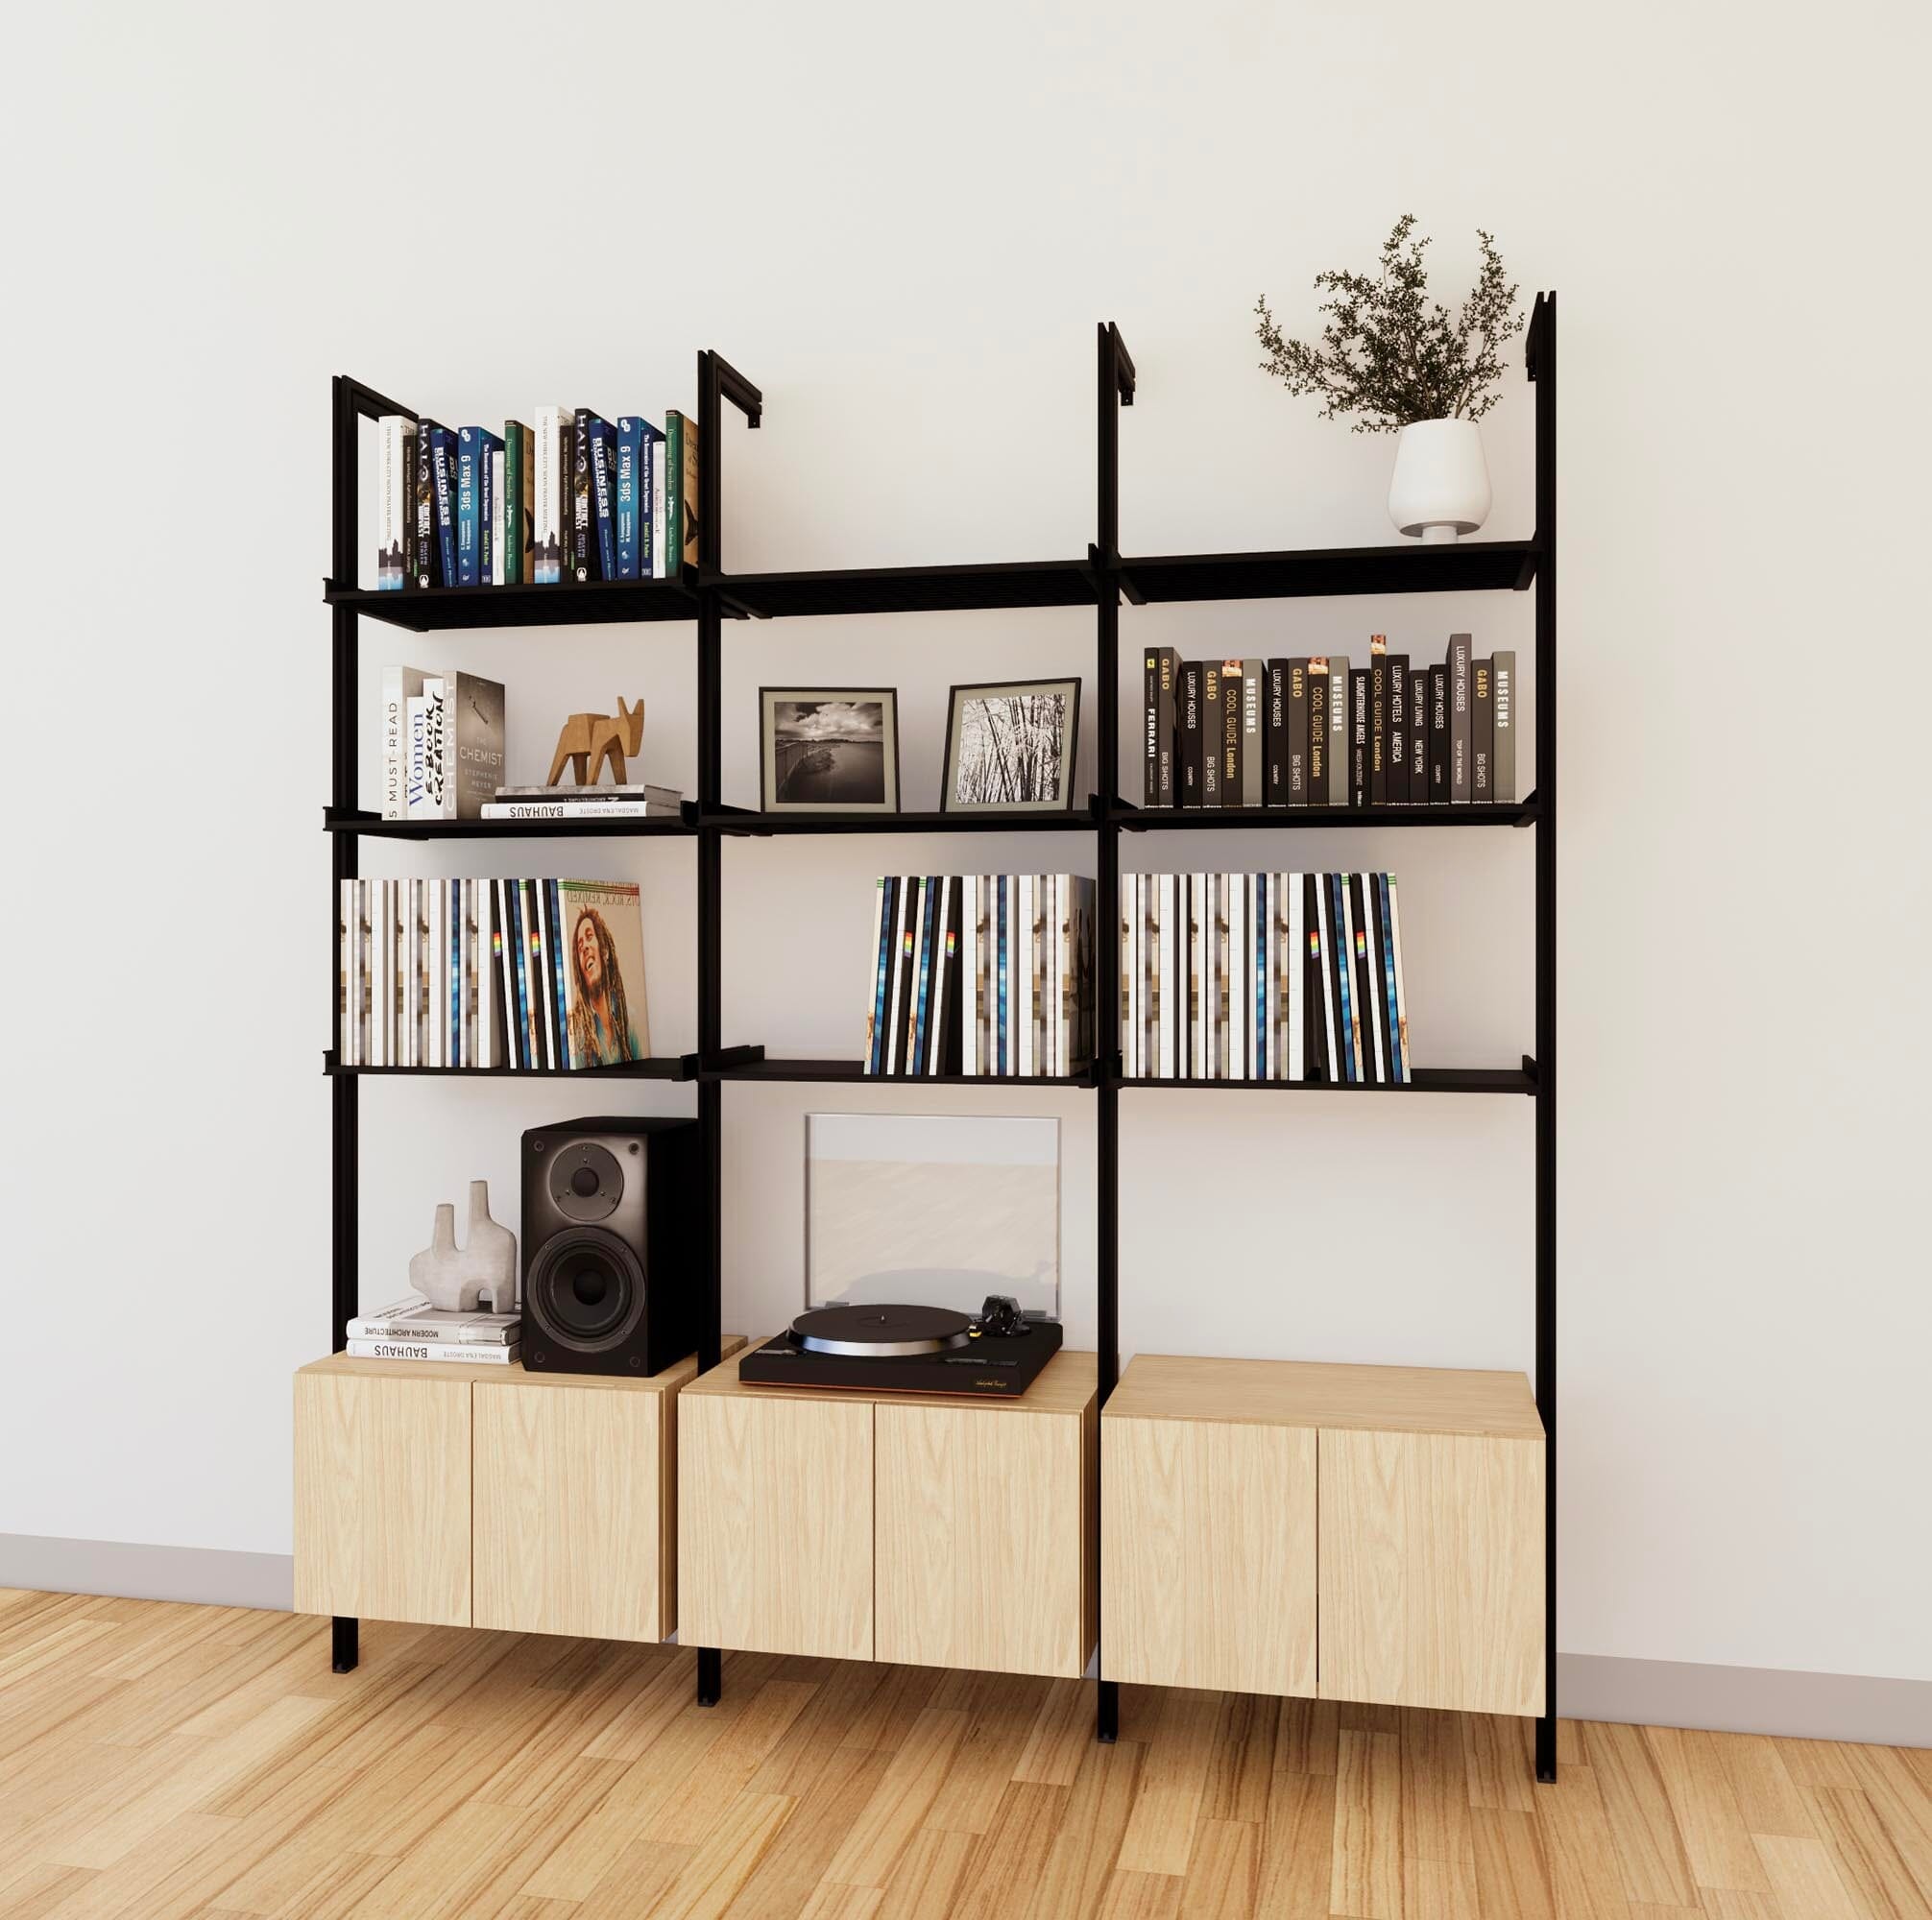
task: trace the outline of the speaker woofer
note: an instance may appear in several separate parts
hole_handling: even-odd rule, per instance
[[[644,1310],[645,1271],[635,1251],[621,1237],[606,1229],[581,1226],[565,1229],[543,1245],[526,1278],[526,1310],[558,1345],[576,1353],[599,1353],[625,1342]]]

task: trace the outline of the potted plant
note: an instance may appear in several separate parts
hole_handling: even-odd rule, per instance
[[[1484,260],[1476,285],[1456,316],[1429,297],[1423,257],[1429,237],[1413,238],[1414,215],[1402,216],[1382,248],[1379,273],[1369,276],[1336,269],[1316,275],[1314,287],[1332,296],[1318,309],[1328,317],[1316,346],[1284,337],[1264,297],[1257,302],[1257,335],[1268,356],[1261,365],[1295,393],[1322,398],[1321,419],[1357,415],[1352,431],[1400,433],[1389,499],[1389,516],[1402,533],[1428,541],[1451,541],[1481,527],[1490,508],[1490,487],[1477,422],[1500,400],[1501,345],[1524,325],[1515,284],[1506,284],[1503,264],[1489,233],[1477,229]]]

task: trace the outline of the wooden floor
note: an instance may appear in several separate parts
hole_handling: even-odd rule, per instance
[[[1091,1685],[747,1656],[727,1659],[725,1701],[708,1712],[692,1702],[693,1655],[674,1649],[366,1624],[358,1672],[329,1673],[326,1625],[300,1616],[0,1591],[0,1916],[157,1920],[231,1915],[390,1916],[390,1920],[610,1920],[610,1916],[1016,1916],[1263,1915],[1292,1920],[1560,1916],[1560,1920],[1872,1920],[1932,1915],[1932,1753],[1565,1722],[1559,1784],[1534,1785],[1524,1722],[1199,1693],[1127,1690],[1117,1746],[1093,1741]]]

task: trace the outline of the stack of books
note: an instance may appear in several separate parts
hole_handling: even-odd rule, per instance
[[[1122,1069],[1128,1079],[1280,1082],[1312,1085],[1400,1086],[1413,1083],[1397,886],[1393,874],[1262,873],[1122,876]]]
[[[450,430],[432,420],[387,415],[378,420],[376,587],[385,589],[650,580],[670,577],[697,562],[698,451],[696,423],[673,410],[662,429],[639,416],[620,416],[613,422],[588,409],[543,405],[535,411],[536,426],[507,420],[500,434],[480,425]]]
[[[647,1059],[649,1044],[639,887],[633,883],[556,878],[356,879],[342,881],[339,917],[339,1059],[344,1067],[572,1070]]]
[[[520,1356],[520,1314],[514,1312],[457,1311],[433,1308],[422,1295],[412,1294],[402,1300],[352,1319],[348,1323],[346,1350],[351,1356],[390,1360],[445,1361],[461,1364],[506,1365],[519,1362]]]
[[[869,967],[864,1072],[883,1076],[1076,1077],[1090,1068],[1096,1044],[1092,984],[1096,884],[1090,877],[1063,875],[885,876],[877,881]]]
[[[486,819],[529,820],[607,820],[682,817],[683,791],[655,784],[639,782],[583,787],[498,786],[493,800],[482,806],[480,815]]]
[[[1445,660],[1435,666],[1413,664],[1410,656],[1388,653],[1385,636],[1371,636],[1367,665],[1352,667],[1346,655],[1187,661],[1172,648],[1150,649],[1144,657],[1144,807],[1404,806],[1516,802],[1516,655],[1507,650],[1478,660],[1469,634],[1451,636]]]
[[[386,820],[451,820],[486,817],[504,767],[506,702],[502,684],[461,672],[435,675],[394,663],[382,668],[379,707],[383,777],[381,817]]]

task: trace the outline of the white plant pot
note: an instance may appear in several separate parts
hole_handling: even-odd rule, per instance
[[[1432,543],[1452,541],[1480,528],[1491,506],[1491,490],[1477,422],[1457,419],[1445,419],[1406,424],[1400,431],[1388,503],[1389,516],[1402,534]]]

